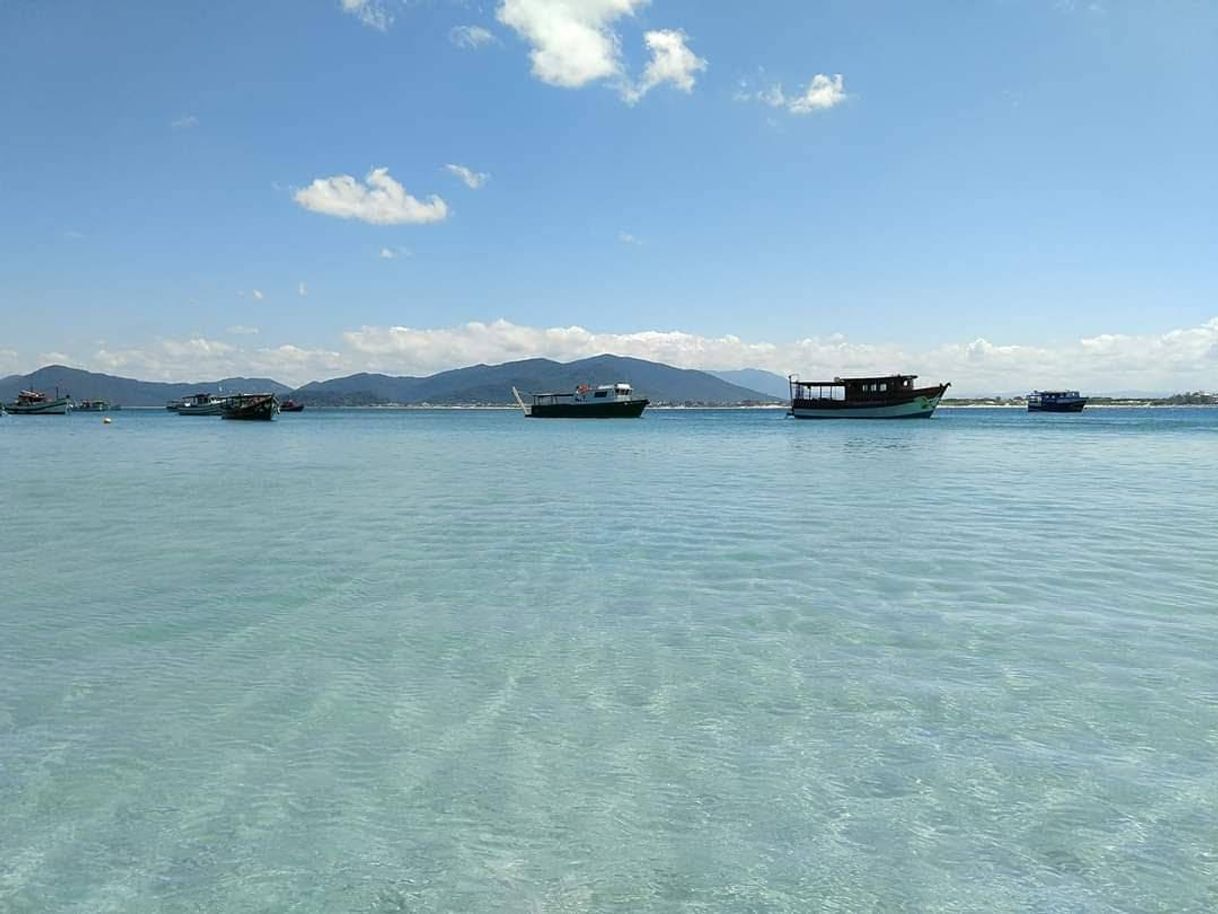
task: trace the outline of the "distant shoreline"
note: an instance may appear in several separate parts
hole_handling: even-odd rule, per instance
[[[306,411],[487,411],[520,412],[519,406],[503,404],[378,404],[345,406],[327,405],[306,405]],[[648,412],[673,412],[743,410],[772,411],[789,409],[788,404],[738,404],[684,406],[680,405],[656,405],[648,407]],[[1120,402],[1087,404],[1086,410],[1133,409],[1218,409],[1218,404],[1176,404],[1145,401]],[[958,402],[940,404],[938,410],[962,410],[985,409],[1026,411],[1026,403],[980,403]],[[160,406],[124,406],[121,411],[169,412]]]

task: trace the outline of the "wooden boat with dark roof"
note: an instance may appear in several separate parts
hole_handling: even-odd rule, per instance
[[[789,377],[791,401],[789,415],[799,419],[875,419],[930,418],[950,383],[918,388],[913,385],[916,375],[899,375],[849,378],[835,378],[831,381],[802,381],[793,375]]]
[[[279,413],[280,409],[277,397],[273,394],[235,394],[225,397],[220,413],[222,419],[257,421],[272,421]]]
[[[1088,402],[1088,398],[1081,396],[1077,390],[1067,390],[1063,391],[1033,391],[1027,398],[1027,412],[1044,412],[1075,413],[1082,412]]]

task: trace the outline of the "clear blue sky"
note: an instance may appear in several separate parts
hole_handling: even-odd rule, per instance
[[[1218,4],[1040,0],[932,4],[789,0],[744,4],[659,0],[499,0],[486,4],[312,0],[196,3],[6,0],[0,8],[0,371],[34,368],[46,354],[127,374],[198,374],[232,365],[275,370],[278,347],[298,347],[286,374],[328,374],[370,366],[407,372],[513,351],[510,339],[463,348],[462,324],[506,320],[513,340],[547,328],[580,325],[596,342],[653,330],[771,344],[791,362],[794,342],[809,337],[916,355],[973,342],[1052,353],[1065,366],[1083,338],[1114,333],[1159,346],[1173,330],[1194,334],[1183,362],[1161,383],[1218,383]],[[382,224],[334,215],[334,206],[300,194],[314,182],[348,175],[360,182],[380,166],[426,209],[433,194],[443,199],[444,219]],[[648,83],[649,36],[678,45]],[[391,326],[438,333],[395,349]],[[777,369],[818,369],[745,355],[736,360]],[[829,86],[811,105],[799,102],[818,73]],[[471,189],[448,164],[490,176]],[[733,360],[727,348],[683,361]]]

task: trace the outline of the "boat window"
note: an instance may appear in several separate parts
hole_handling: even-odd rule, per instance
[[[880,385],[879,386],[881,392],[886,392],[888,388],[888,384],[884,383]]]
[[[595,392],[595,398],[606,398],[608,391],[599,390]]]

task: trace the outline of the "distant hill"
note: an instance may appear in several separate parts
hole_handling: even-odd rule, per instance
[[[637,393],[657,403],[718,405],[773,402],[776,398],[759,391],[725,381],[706,372],[676,368],[646,360],[608,355],[602,355],[569,363],[561,363],[547,359],[531,359],[491,366],[479,365],[447,371],[426,377],[399,377],[363,373],[306,385],[293,392],[293,397],[311,405],[368,405],[385,403],[450,405],[465,404],[512,404],[511,387],[516,386],[522,392],[569,392],[582,383],[595,385],[626,381],[633,385]]]
[[[27,388],[53,393],[57,387],[62,395],[71,395],[75,400],[99,399],[123,406],[162,406],[168,401],[201,392],[273,392],[279,394],[289,393],[291,388],[268,378],[228,378],[215,381],[184,383],[150,382],[91,372],[59,365],[50,365],[26,375],[13,375],[0,379],[0,403],[14,400],[18,392]]]
[[[783,400],[789,399],[790,393],[789,383],[786,377],[768,371],[757,369],[740,369],[736,370],[708,371],[707,373],[730,383],[768,394]]]

